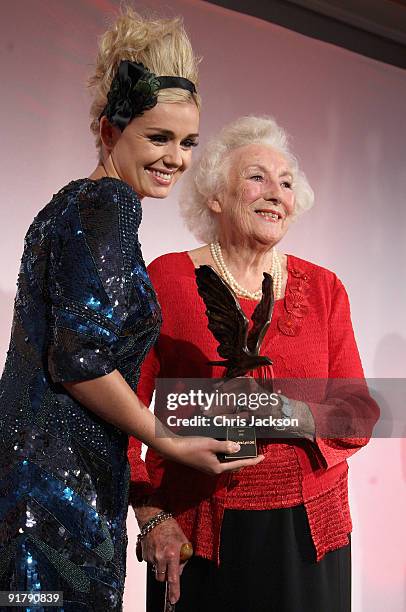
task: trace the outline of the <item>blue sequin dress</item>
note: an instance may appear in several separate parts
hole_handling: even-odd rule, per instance
[[[69,396],[60,383],[97,378],[118,369],[132,388],[136,388],[141,363],[158,335],[161,319],[159,306],[145,268],[137,236],[141,215],[140,201],[131,187],[116,179],[104,178],[97,181],[83,178],[64,187],[37,216],[28,231],[19,276],[11,340],[0,388],[0,590],[25,591],[64,591],[64,607],[41,607],[34,610],[76,612],[121,610],[125,571],[129,470],[127,460],[127,435],[107,423]]]

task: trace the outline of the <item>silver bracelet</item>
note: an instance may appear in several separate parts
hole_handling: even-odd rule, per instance
[[[161,511],[154,516],[145,523],[140,530],[140,532],[137,537],[137,543],[141,542],[146,535],[159,524],[171,518],[173,518],[173,514],[171,512]]]

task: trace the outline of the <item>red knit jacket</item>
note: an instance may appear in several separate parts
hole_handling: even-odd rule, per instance
[[[354,428],[354,414],[370,421],[371,428],[378,418],[378,409],[369,397],[366,388],[351,401],[333,396],[321,404],[309,402],[316,423],[316,439],[314,443],[304,440],[281,443],[265,439],[259,449],[266,457],[259,465],[243,469],[234,475],[208,476],[189,468],[164,460],[154,451],[149,448],[145,464],[140,457],[141,443],[134,438],[130,438],[129,455],[131,470],[131,499],[157,492],[162,505],[173,513],[198,555],[218,562],[222,518],[225,508],[258,510],[305,505],[318,561],[328,551],[348,544],[348,535],[352,528],[348,503],[347,458],[368,442],[369,435],[365,433],[333,439],[322,439],[317,432],[339,400],[341,418],[348,407],[348,417]],[[261,348],[261,354],[272,357],[275,378],[314,379],[363,379],[363,372],[352,328],[347,294],[341,282],[332,272],[288,254],[288,281],[284,298],[275,302],[273,317]],[[146,405],[150,405],[157,378],[221,378],[223,367],[207,365],[207,361],[219,359],[216,341],[208,329],[204,303],[197,292],[193,263],[186,252],[163,255],[150,264],[148,271],[162,309],[163,321],[160,338],[143,363],[137,394]],[[248,318],[252,315],[256,302],[241,298],[240,303]]]

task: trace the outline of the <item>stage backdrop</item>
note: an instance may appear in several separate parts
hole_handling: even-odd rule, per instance
[[[316,206],[291,229],[281,248],[286,251],[333,269],[345,283],[350,296],[354,326],[366,373],[368,377],[404,378],[406,366],[405,309],[406,216],[405,123],[406,74],[398,69],[273,25],[195,0],[171,0],[170,4],[148,0],[136,7],[170,15],[182,14],[197,52],[202,56],[200,84],[203,101],[201,132],[202,144],[225,123],[245,114],[271,114],[287,129],[316,194]],[[1,19],[1,148],[0,221],[1,232],[0,283],[1,299],[0,340],[2,360],[7,347],[15,284],[25,231],[36,212],[69,180],[89,175],[96,163],[96,154],[88,127],[88,99],[84,84],[96,52],[96,40],[119,3],[106,0],[19,0],[3,3]],[[355,612],[399,612],[405,609],[403,589],[406,452],[404,441],[376,440],[349,461],[353,525],[353,608]],[[183,250],[197,246],[178,218],[176,189],[166,201],[145,200],[141,240],[146,261],[166,252]],[[141,612],[144,608],[144,567],[134,559],[136,527],[130,510],[126,612]]]

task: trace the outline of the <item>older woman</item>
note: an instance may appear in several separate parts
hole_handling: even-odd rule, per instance
[[[351,399],[349,391],[337,404],[337,397],[326,397],[324,403],[291,401],[289,407],[299,422],[298,437],[286,440],[266,439],[258,442],[265,459],[261,464],[213,481],[187,468],[176,466],[149,449],[146,460],[147,470],[140,480],[139,444],[132,439],[129,458],[133,469],[131,499],[140,523],[164,508],[176,517],[153,529],[142,541],[144,558],[159,567],[158,583],[148,576],[148,611],[162,610],[162,584],[169,559],[178,558],[181,545],[191,539],[196,556],[178,571],[182,573],[181,595],[176,612],[211,610],[215,611],[258,612],[346,611],[350,609],[350,518],[347,496],[347,459],[369,440],[364,432],[333,439],[321,438],[318,429],[326,430],[326,416],[339,407],[340,418],[346,422],[347,431],[353,431],[354,404],[369,424],[377,418],[366,391]],[[313,205],[313,193],[289,148],[284,131],[270,118],[245,117],[229,125],[207,147],[199,162],[190,173],[180,204],[185,220],[196,237],[208,244],[189,252],[173,253],[157,258],[148,268],[162,308],[163,324],[158,341],[143,364],[137,393],[149,405],[157,378],[195,378],[222,377],[224,368],[208,364],[218,359],[217,343],[208,328],[205,306],[197,291],[194,269],[206,263],[214,268],[236,295],[245,314],[250,317],[260,297],[263,272],[271,272],[274,281],[275,305],[271,324],[264,339],[261,354],[271,357],[276,379],[364,379],[352,328],[346,290],[334,273],[300,258],[282,253],[276,248],[294,220]],[[273,415],[283,415],[283,403],[278,403]]]
[[[158,334],[161,316],[159,306],[144,264],[137,237],[143,197],[164,198],[189,166],[198,135],[199,99],[196,91],[197,63],[180,19],[147,21],[129,10],[102,36],[95,73],[90,81],[93,87],[92,126],[99,150],[99,163],[89,177],[74,181],[59,191],[35,219],[27,233],[20,272],[11,341],[0,389],[0,480],[1,486],[0,591],[60,591],[60,598],[36,593],[37,602],[75,612],[121,610],[125,571],[129,471],[127,459],[128,433],[136,435],[165,455],[213,474],[224,471],[215,453],[230,445],[207,439],[180,439],[175,436],[156,437],[158,423],[134,395],[141,363]],[[164,513],[154,518],[153,526],[168,517]],[[24,609],[22,598],[10,603]]]

